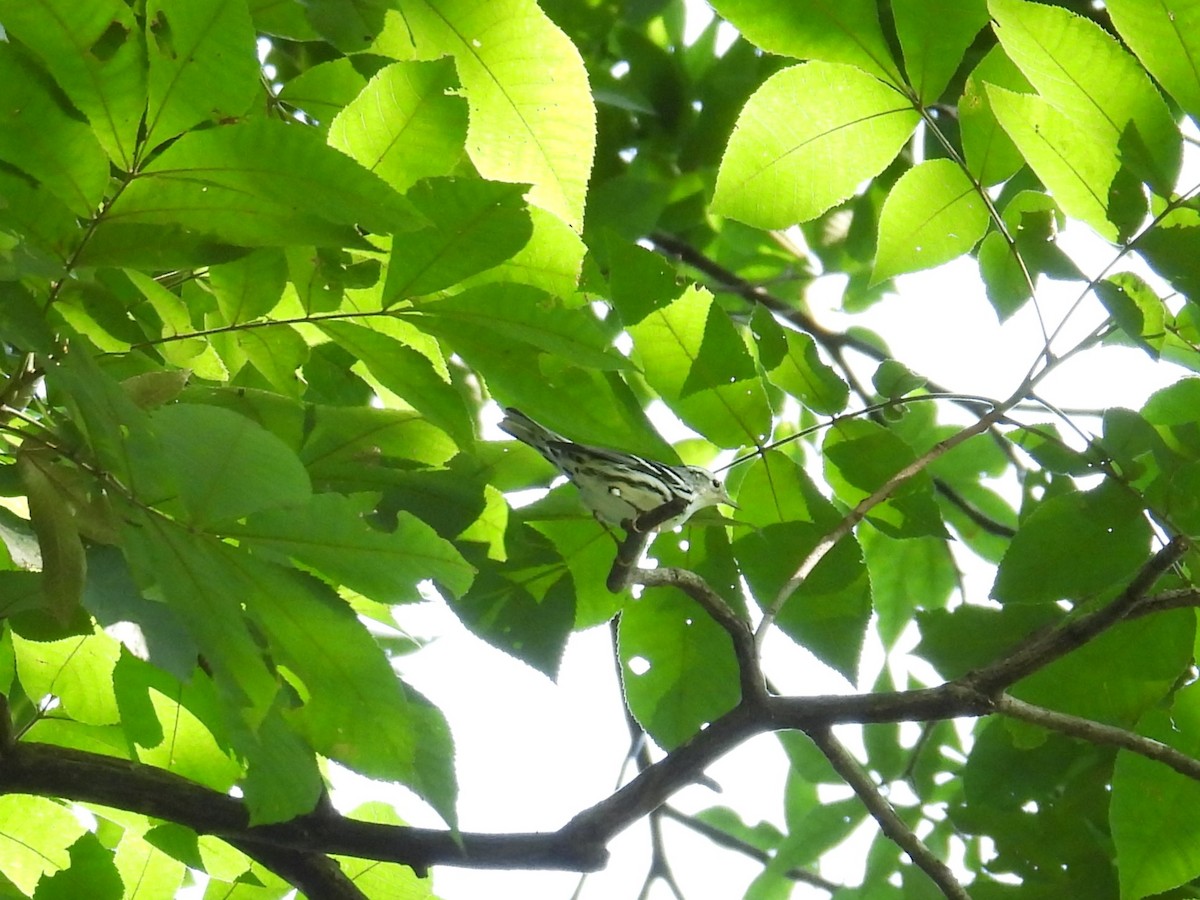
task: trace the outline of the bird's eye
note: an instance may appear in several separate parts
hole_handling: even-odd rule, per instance
[[[713,478],[712,481],[712,487],[719,489],[721,485],[719,479]]]

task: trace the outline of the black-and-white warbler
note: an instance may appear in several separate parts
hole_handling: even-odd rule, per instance
[[[720,504],[735,506],[718,478],[702,467],[664,464],[628,453],[575,443],[537,423],[516,409],[508,408],[499,426],[505,432],[536,449],[577,487],[584,503],[602,523],[622,526],[627,531],[640,532],[668,530],[684,522],[699,509]]]

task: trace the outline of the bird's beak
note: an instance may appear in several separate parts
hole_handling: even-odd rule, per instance
[[[725,505],[732,507],[734,509],[740,509],[740,506],[730,498],[723,486],[721,493],[720,502]]]

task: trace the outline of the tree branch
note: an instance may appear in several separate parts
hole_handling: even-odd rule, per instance
[[[845,754],[827,733],[832,724],[928,721],[985,715],[998,711],[1092,740],[1114,744],[1161,761],[1187,776],[1200,779],[1200,763],[1156,742],[1113,728],[1028,706],[1001,694],[1005,687],[1085,643],[1138,608],[1159,577],[1180,558],[1189,543],[1178,537],[1155,555],[1110,605],[1028,639],[998,662],[935,688],[871,694],[784,697],[767,694],[750,629],[698,575],[681,569],[635,569],[637,582],[649,586],[675,586],[697,601],[731,637],[742,673],[743,702],[613,793],[554,832],[515,834],[460,833],[362,822],[325,809],[284,823],[251,827],[244,802],[155,767],[60,746],[18,741],[0,749],[0,794],[23,793],[120,808],[184,825],[197,832],[221,836],[311,895],[358,899],[354,887],[324,855],[337,854],[409,865],[419,873],[436,864],[497,869],[555,869],[586,872],[601,869],[607,862],[606,844],[617,833],[658,808],[677,790],[702,778],[705,768],[755,733],[791,728],[809,733],[827,753]],[[863,772],[856,766],[841,773],[864,797]],[[916,861],[920,852],[897,840]]]
[[[772,623],[785,602],[840,540],[850,534],[872,509],[886,500],[903,484],[950,450],[972,437],[985,431],[1002,418],[1023,392],[1018,391],[1014,396],[985,413],[974,423],[961,429],[937,444],[892,476],[870,495],[858,503],[812,550],[781,589],[765,612],[756,634],[759,640]]]
[[[322,900],[369,900],[366,896],[342,870],[336,861],[321,853],[292,850],[284,847],[245,840],[229,840],[230,844],[274,873],[300,891],[305,896]]]
[[[102,804],[182,824],[202,834],[213,834],[235,842],[279,848],[289,851],[344,855],[407,864],[419,873],[436,864],[502,869],[558,869],[572,871],[597,871],[608,862],[604,844],[558,833],[493,835],[391,826],[354,820],[331,811],[306,815],[283,823],[251,827],[245,802],[155,767],[65,747],[19,741],[0,758],[0,794],[22,793]]]
[[[739,853],[765,865],[769,864],[772,860],[771,854],[733,835],[694,816],[686,814],[669,805],[665,805],[658,810],[664,818],[668,818],[709,839],[712,843]],[[832,894],[841,889],[841,885],[827,880],[815,874],[799,868],[792,868],[781,874],[792,880],[818,888]]]
[[[1047,631],[1033,635],[996,662],[965,676],[960,682],[986,694],[993,695],[1090,641],[1121,620],[1135,608],[1163,574],[1183,556],[1190,544],[1186,538],[1176,537],[1151,558],[1134,577],[1118,597],[1106,606],[1094,612],[1081,615]]]
[[[718,625],[730,635],[739,668],[742,703],[760,706],[766,695],[765,681],[761,668],[754,636],[748,622],[738,616],[711,586],[698,574],[684,569],[668,567],[655,569],[639,569],[631,575],[633,581],[646,587],[669,586],[678,588],[699,604]]]
[[[1096,744],[1105,744],[1119,747],[1165,765],[1182,775],[1200,782],[1200,760],[1183,753],[1164,743],[1120,728],[1027,703],[1005,693],[996,701],[996,709],[998,713]]]
[[[970,896],[947,867],[917,836],[880,792],[878,787],[853,757],[826,727],[806,732],[837,771],[864,804],[885,835],[906,852],[916,865],[928,875],[945,897],[955,900],[970,900]]]
[[[1145,597],[1134,606],[1127,614],[1127,618],[1135,618],[1151,614],[1183,608],[1192,608],[1200,606],[1200,589],[1191,587],[1164,591],[1156,595]]]

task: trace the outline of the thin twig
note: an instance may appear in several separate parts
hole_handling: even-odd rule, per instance
[[[1027,703],[1005,693],[998,699],[995,708],[998,713],[1096,744],[1112,745],[1163,764],[1189,778],[1200,781],[1200,760],[1183,753],[1164,743],[1117,727]]]
[[[994,407],[975,422],[946,438],[896,473],[869,496],[864,499],[821,539],[783,586],[765,612],[756,633],[756,639],[760,641],[789,597],[811,573],[831,549],[843,538],[850,534],[872,509],[886,500],[902,485],[950,450],[972,437],[985,431],[1002,418],[1008,410],[1025,391],[1021,390],[1008,400]]]
[[[1164,591],[1156,595],[1145,597],[1128,612],[1127,618],[1134,618],[1176,609],[1200,607],[1200,588],[1189,587]]]
[[[665,805],[658,810],[662,816],[670,819],[707,838],[715,844],[739,853],[765,865],[769,864],[772,860],[771,854],[733,835],[694,816],[686,814],[669,805]],[[780,874],[788,879],[827,891],[832,894],[841,889],[842,886],[802,869],[793,867]]]

